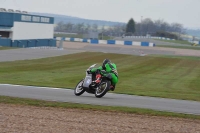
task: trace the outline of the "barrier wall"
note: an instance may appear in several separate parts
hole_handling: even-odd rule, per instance
[[[92,39],[88,39],[68,38],[60,37],[56,37],[57,42],[58,41],[62,40],[74,42],[85,42],[93,44],[101,44],[116,45],[122,45],[137,46],[151,47],[155,47],[155,44],[150,42],[138,42],[128,41],[112,40],[104,40]]]
[[[198,44],[200,44],[200,41],[193,41],[193,43]]]
[[[168,40],[176,40],[174,39],[162,37],[153,37],[149,36],[151,37],[147,36],[124,36],[124,38],[142,38],[151,39],[155,39]]]
[[[36,40],[14,40],[11,45],[13,47],[38,47],[45,46],[56,47],[56,40],[54,39],[38,39]]]
[[[13,40],[13,41],[10,39],[1,39],[0,37],[0,46],[13,47],[38,47],[45,46],[56,47],[56,40],[54,39],[45,39],[29,40]]]
[[[11,46],[11,39],[5,39],[0,37],[0,46],[9,47]]]
[[[91,39],[90,43],[93,44],[99,44],[99,40],[93,39]]]
[[[188,40],[188,42],[195,44],[196,44],[200,45],[200,41],[196,41]]]

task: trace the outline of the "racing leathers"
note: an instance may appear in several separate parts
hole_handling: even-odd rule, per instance
[[[96,79],[97,77],[98,79],[98,74],[100,74],[106,77],[109,77],[111,80],[111,90],[114,91],[115,87],[118,82],[118,75],[117,68],[115,63],[109,63],[111,62],[107,63],[105,66],[105,68],[104,70],[102,66],[99,66],[101,67],[91,69],[91,73],[95,74],[97,73]],[[103,70],[105,71],[102,71]]]

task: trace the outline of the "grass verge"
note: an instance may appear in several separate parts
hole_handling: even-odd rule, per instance
[[[14,47],[0,47],[0,50],[4,50],[13,49],[17,49]]]
[[[162,45],[156,45],[156,47],[163,47],[172,48],[185,49],[189,49],[196,50],[200,50],[200,47],[192,46],[176,46]]]
[[[21,61],[7,62],[0,62],[0,83],[26,85],[41,86],[63,88],[74,88],[81,79],[85,77],[85,70],[91,65],[95,63],[100,65],[105,58],[109,58],[110,59],[117,64],[119,76],[119,81],[114,92],[114,93],[134,95],[157,97],[169,98],[176,99],[191,100],[200,101],[200,63],[199,58],[193,57],[188,58],[180,57],[179,58],[171,57],[135,56],[131,55],[115,54],[107,53],[83,52],[85,53],[80,53],[62,56],[41,59]]]
[[[54,34],[55,37],[62,37],[75,38],[84,38],[83,34],[75,34],[77,35],[69,34]],[[104,34],[103,39],[103,40],[107,40],[114,39],[114,37],[109,36],[105,36]],[[102,40],[102,36],[100,35],[99,34],[98,39]]]
[[[156,40],[166,42],[173,43],[184,44],[191,45],[193,43],[187,42],[189,41],[179,40],[166,40],[158,39],[154,39]]]
[[[74,38],[83,38],[83,35],[81,34],[54,34],[55,37],[68,37],[71,38],[69,37]]]
[[[194,60],[200,60],[200,58],[197,56],[183,56],[169,55],[164,55],[154,54],[156,55],[153,54],[148,56],[157,57],[170,58],[181,59]]]
[[[0,96],[0,103],[7,104],[11,104],[24,105],[40,107],[49,107],[66,108],[80,109],[87,110],[96,110],[114,112],[129,113],[143,115],[157,116],[174,117],[183,118],[196,119],[200,119],[200,116],[196,115],[184,114],[175,113],[159,111],[156,111],[148,109],[131,108],[127,107],[119,107],[105,106],[91,105],[81,104],[71,103],[67,103],[55,102],[38,100],[21,98],[8,97],[4,96]]]

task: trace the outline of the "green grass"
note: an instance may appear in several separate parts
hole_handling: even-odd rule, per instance
[[[128,55],[116,54],[112,54],[89,52],[84,52],[86,53],[81,53],[62,56],[43,59],[31,60],[25,61],[3,62],[0,63],[0,83],[18,84],[27,85],[44,86],[66,88],[74,88],[79,81],[85,76],[85,70],[92,64],[96,63],[101,64],[104,58],[109,58],[117,64],[119,75],[119,81],[116,87],[115,93],[146,96],[169,98],[178,99],[193,100],[200,101],[200,63],[199,58],[194,57],[188,58],[180,57],[176,58],[168,57],[162,57],[144,56],[146,57]]]
[[[192,46],[176,46],[162,45],[156,45],[156,47],[163,47],[172,48],[185,49],[189,49],[196,50],[200,50],[200,47]]]
[[[99,39],[100,39],[102,40],[110,40],[114,39],[114,37],[108,36],[103,36],[103,37],[103,39],[100,38],[102,38],[101,34],[100,36],[99,34]]]
[[[4,50],[13,49],[17,49],[14,47],[0,47],[0,50]]]
[[[200,60],[200,58],[197,56],[183,56],[169,55],[150,55],[148,56],[157,57],[170,58],[182,59],[195,60]]]
[[[67,37],[71,38],[69,37],[74,38],[83,38],[83,35],[81,34],[74,35],[62,34],[54,34],[55,37]],[[103,35],[103,40],[107,40],[114,39],[114,37],[107,36],[104,36]],[[102,36],[100,35],[99,35],[99,40]]]
[[[198,115],[193,115],[177,113],[168,112],[160,111],[156,111],[148,109],[131,108],[127,107],[119,107],[105,106],[91,105],[81,104],[71,103],[57,102],[45,101],[32,99],[18,98],[10,97],[0,96],[0,103],[7,104],[25,105],[27,106],[46,107],[62,108],[71,109],[78,109],[95,111],[96,110],[114,112],[126,113],[142,115],[156,116],[173,117],[181,118],[196,119],[200,119],[200,116]]]
[[[81,34],[75,34],[77,35],[69,34],[54,34],[55,37],[67,37],[71,38],[69,37],[74,38],[83,38],[83,35]]]
[[[184,40],[166,40],[158,39],[154,39],[156,40],[165,42],[174,43],[185,44],[190,45],[193,44],[189,42]]]

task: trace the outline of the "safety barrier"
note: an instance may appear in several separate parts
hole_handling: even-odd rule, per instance
[[[138,46],[151,47],[155,47],[155,44],[150,42],[141,42],[129,41],[113,40],[103,40],[93,39],[89,39],[73,38],[57,37],[56,38],[57,41],[63,40],[64,41],[79,42],[86,42],[92,44],[101,44],[116,45],[125,45]]]
[[[176,40],[174,39],[162,37],[158,37],[146,36],[124,36],[124,38],[138,38],[151,39],[155,39],[168,40]]]
[[[38,39],[22,40],[13,40],[5,38],[0,38],[0,46],[13,47],[35,47],[48,46],[55,47],[56,45],[56,40],[54,39]]]
[[[200,45],[200,41],[193,41],[193,43],[198,44]]]
[[[11,39],[1,38],[0,36],[0,46],[9,47],[11,46]]]
[[[195,44],[200,45],[200,41],[196,41],[188,40],[188,42]]]

